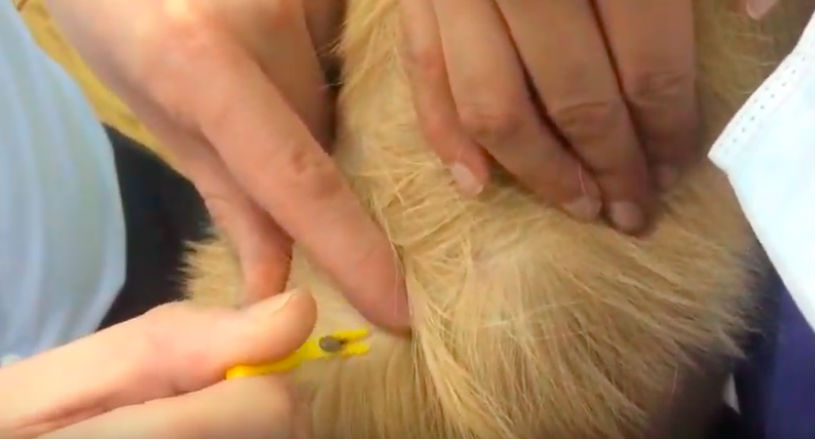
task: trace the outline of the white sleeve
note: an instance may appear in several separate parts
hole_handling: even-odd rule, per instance
[[[810,326],[815,328],[815,21],[811,18],[796,47],[765,82],[753,94],[723,132],[708,154],[711,160],[726,173],[745,214],[776,270]]]
[[[98,326],[123,283],[125,272],[125,228],[113,155],[106,134],[76,85],[35,43],[10,0],[0,0],[0,357],[15,355],[25,357],[90,333]]]

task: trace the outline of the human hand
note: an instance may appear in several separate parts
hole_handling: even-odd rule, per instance
[[[730,4],[735,6],[737,12],[743,12],[755,20],[760,20],[770,12],[777,4],[779,0],[736,0]]]
[[[295,0],[157,0],[105,2],[94,0],[48,0],[49,9],[63,31],[103,81],[123,98],[152,132],[170,148],[180,169],[198,188],[215,220],[237,247],[249,303],[283,288],[288,272],[291,246],[290,237],[302,245],[313,259],[334,277],[351,302],[372,322],[395,330],[408,327],[407,303],[402,279],[387,239],[362,207],[328,154],[320,146],[329,144],[331,133],[331,100],[314,46],[333,36],[325,29],[341,12],[339,1],[313,0],[306,6]]]
[[[701,157],[694,80],[695,64],[692,1],[584,0],[525,1],[521,0],[401,0],[407,67],[419,120],[427,139],[466,193],[478,193],[489,177],[488,156],[492,157],[537,195],[581,220],[593,220],[603,209],[614,226],[625,233],[638,233],[646,229],[655,207],[655,187],[668,188],[694,159]]]
[[[66,345],[0,369],[0,386],[4,391],[0,406],[0,437],[28,438],[33,437],[255,437],[279,438],[302,437],[308,433],[308,413],[296,403],[283,376],[256,377],[223,381],[225,371],[233,365],[279,359],[291,353],[307,339],[315,323],[316,307],[313,298],[307,293],[289,292],[266,299],[240,311],[195,309],[192,305],[180,303],[161,306],[143,315]]]

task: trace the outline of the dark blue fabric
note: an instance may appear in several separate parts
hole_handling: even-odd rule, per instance
[[[783,283],[776,277],[770,287],[765,315],[766,328],[750,345],[747,361],[736,372],[736,383],[742,420],[751,437],[774,439],[815,438],[815,333],[803,317]]]

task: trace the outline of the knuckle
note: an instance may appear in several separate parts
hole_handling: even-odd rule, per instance
[[[274,0],[262,3],[265,8],[265,13],[268,21],[267,24],[283,26],[289,25],[301,17],[300,1],[292,0]]]
[[[646,105],[655,101],[659,102],[676,98],[693,91],[694,81],[693,71],[687,71],[679,69],[669,70],[645,70],[629,75],[622,83],[623,91],[626,97],[634,105]]]
[[[557,202],[569,193],[566,186],[572,176],[568,175],[569,170],[572,169],[559,154],[552,153],[542,154],[530,154],[537,159],[526,161],[512,169],[512,173],[531,190],[548,201]]]
[[[224,72],[229,68],[229,60],[225,58],[213,63],[213,74],[210,83],[216,87],[208,90],[192,90],[184,108],[189,108],[193,115],[195,131],[203,134],[216,150],[223,154],[223,143],[232,143],[232,139],[240,138],[244,135],[248,136],[244,127],[253,123],[248,121],[248,106],[238,84],[233,83],[234,76]],[[232,65],[237,65],[240,61],[235,61]],[[207,79],[201,79],[202,83]]]
[[[494,143],[500,139],[504,139],[511,136],[521,128],[522,118],[519,105],[514,104],[509,100],[498,100],[491,104],[466,103],[460,106],[459,113],[462,124],[466,130],[478,140],[488,144]],[[483,100],[479,102],[491,102]]]
[[[141,325],[139,333],[142,343],[134,343],[134,346],[142,346],[141,352],[148,358],[154,358],[158,355],[162,355],[170,349],[171,340],[168,337],[176,332],[172,326],[181,319],[186,309],[186,305],[182,302],[172,302],[160,305],[147,311],[139,321]]]
[[[161,43],[162,50],[156,51],[163,55],[165,62],[160,65],[182,69],[187,69],[186,61],[193,61],[197,59],[208,59],[219,46],[219,42],[208,29],[206,21],[202,19],[185,18],[170,20],[160,32],[162,36]]]
[[[146,326],[153,328],[161,329],[166,326],[167,322],[174,321],[187,310],[187,305],[182,302],[172,302],[163,304],[151,309],[144,314],[144,321],[146,322]]]
[[[354,247],[353,251],[348,253],[349,260],[353,266],[362,267],[381,267],[382,262],[389,260],[393,256],[389,253],[390,249],[386,246],[383,246],[381,242],[374,237],[370,236],[364,238],[358,239],[354,242]]]
[[[201,70],[207,69],[219,62],[223,65],[227,60],[227,53],[222,42],[211,33],[201,29],[198,22],[189,23],[185,22],[177,23],[168,24],[168,29],[163,30],[161,40],[153,49],[145,53],[136,64],[129,82],[142,85],[150,101],[169,111],[168,118],[183,119],[189,117],[190,101],[200,96],[190,91],[197,90],[200,95],[213,95],[214,88],[209,89],[206,93],[201,93],[200,87],[209,76],[200,74]]]
[[[551,199],[553,184],[557,182],[550,173],[542,172],[542,168],[536,168],[526,164],[525,166],[513,168],[511,172],[525,187],[547,200]]]
[[[214,223],[224,228],[228,228],[229,224],[228,220],[231,209],[231,204],[227,197],[209,192],[203,192],[201,195],[204,201],[206,207]]]
[[[445,61],[440,48],[432,44],[418,44],[409,41],[405,43],[405,61],[409,67],[409,69],[419,73],[422,77],[438,78],[443,76],[445,71]]]
[[[171,362],[178,362],[182,364],[192,364],[207,365],[213,363],[212,352],[207,344],[195,343],[192,334],[200,334],[204,324],[216,334],[218,327],[230,321],[231,315],[226,309],[209,309],[195,305],[188,301],[178,301],[160,305],[146,312],[141,320],[142,327],[140,332],[142,339],[143,350],[151,360],[159,356],[163,356]]]
[[[550,116],[562,132],[572,139],[583,139],[587,136],[606,132],[611,125],[620,120],[620,115],[625,112],[625,107],[622,101],[618,99],[606,99],[558,107],[550,111]]]
[[[314,201],[323,201],[333,198],[342,191],[344,184],[343,179],[331,160],[320,151],[316,151],[302,145],[292,145],[284,148],[287,152],[279,153],[272,161],[281,178],[275,182],[284,185],[279,192],[286,193],[290,192],[297,193],[301,197]]]
[[[427,141],[430,142],[432,147],[438,149],[442,148],[447,145],[448,134],[453,129],[447,121],[437,113],[429,112],[424,112],[429,114],[422,114],[419,118]]]

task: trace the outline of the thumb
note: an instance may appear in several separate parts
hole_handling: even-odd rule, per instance
[[[316,306],[310,294],[295,291],[278,295],[243,310],[206,310],[183,302],[161,306],[141,316],[64,346],[16,363],[0,371],[0,388],[14,388],[16,394],[26,397],[6,399],[0,406],[0,436],[34,435],[120,407],[199,390],[222,380],[226,369],[236,364],[278,359],[288,354],[301,345],[311,332],[316,318]]]
[[[167,385],[180,393],[190,392],[210,385],[222,379],[227,369],[237,364],[255,363],[280,359],[288,355],[303,344],[313,329],[316,318],[316,304],[310,294],[294,290],[267,298],[243,310],[217,311],[192,310],[186,304],[177,304],[158,308],[142,322],[145,326],[152,326],[154,355],[163,356],[159,370]]]

